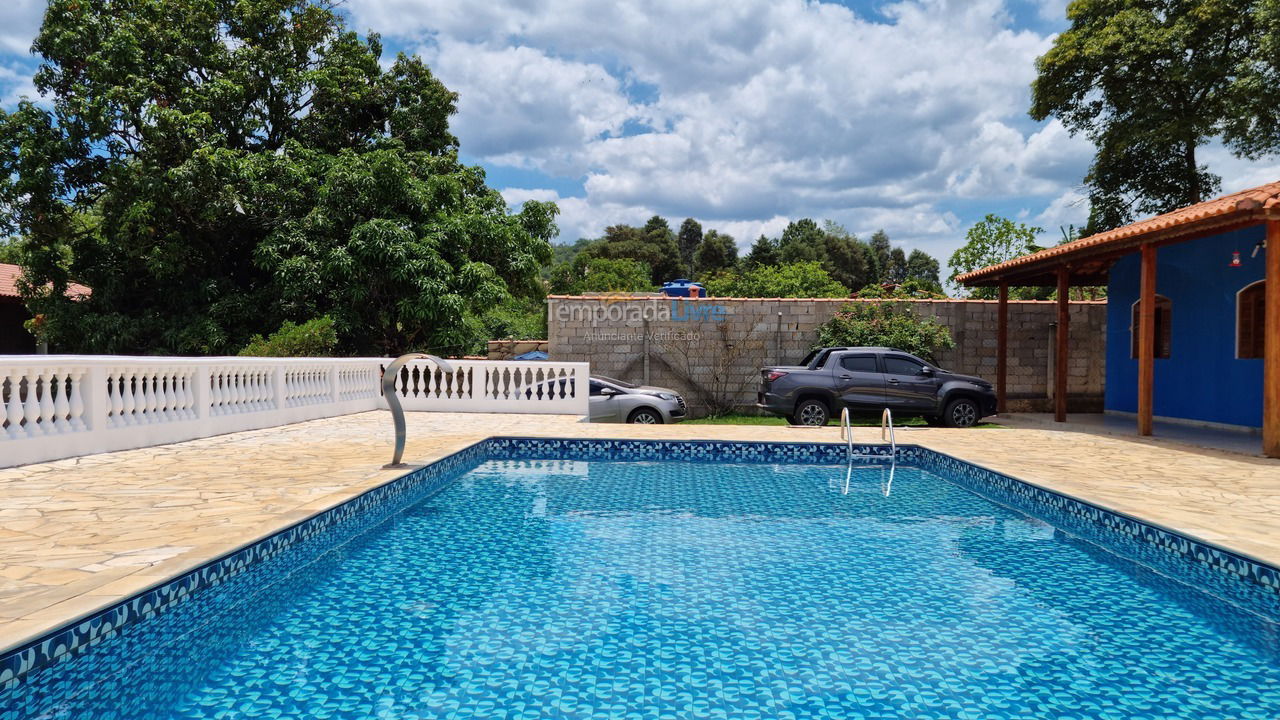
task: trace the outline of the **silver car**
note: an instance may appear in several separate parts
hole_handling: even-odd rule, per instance
[[[685,400],[674,390],[658,387],[636,385],[612,378],[601,376],[590,377],[589,418],[591,422],[619,422],[643,424],[663,424],[677,422],[685,418],[687,410]]]

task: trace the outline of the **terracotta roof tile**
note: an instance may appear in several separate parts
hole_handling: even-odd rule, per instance
[[[8,297],[17,298],[21,297],[16,283],[22,274],[21,268],[17,265],[0,263],[0,297]],[[72,297],[86,296],[91,294],[91,288],[75,283],[69,283],[66,295]]]
[[[1134,244],[1149,236],[1175,237],[1181,234],[1190,234],[1199,230],[1255,219],[1260,222],[1280,210],[1280,182],[1273,182],[1186,207],[1111,230],[963,274],[956,278],[961,284],[990,279],[1032,265],[1040,265],[1045,261],[1101,251],[1126,244]]]

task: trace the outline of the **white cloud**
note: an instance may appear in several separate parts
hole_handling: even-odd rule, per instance
[[[1046,230],[1041,234],[1042,244],[1056,244],[1061,238],[1061,228],[1074,226],[1078,229],[1084,226],[1088,219],[1089,207],[1087,199],[1078,188],[1070,188],[1052,200],[1046,208],[1035,217],[1033,224]]]
[[[585,197],[563,201],[562,238],[597,234],[608,224],[658,213],[670,218],[693,216],[732,233],[744,242],[791,217],[833,218],[866,233],[883,226],[898,240],[925,247],[956,239],[961,223],[953,212],[937,209],[942,200],[1001,201],[1008,197],[1042,197],[1046,203],[1081,176],[1090,156],[1087,142],[1071,140],[1057,122],[1036,126],[1025,117],[1034,58],[1050,47],[1047,35],[1012,28],[1002,0],[905,0],[880,8],[887,21],[866,18],[842,6],[798,0],[660,0],[593,3],[580,0],[474,3],[458,0],[352,0],[354,23],[415,44],[443,81],[461,96],[455,129],[468,153],[490,164],[520,167],[584,182]]]
[[[47,4],[46,0],[3,0],[0,4],[0,50],[9,53],[27,55],[41,23]]]

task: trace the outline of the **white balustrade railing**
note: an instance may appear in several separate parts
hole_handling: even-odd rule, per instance
[[[396,381],[396,387],[405,411],[507,412],[587,415],[588,410],[589,367],[587,363],[449,360],[454,369],[452,373],[445,372],[429,361],[412,361],[404,367]]]
[[[388,407],[380,392],[381,371],[389,360],[380,358],[338,358],[144,357],[27,355],[0,357],[0,467],[162,444]],[[455,373],[444,373],[426,362],[411,363],[402,372],[397,387],[406,411],[435,411],[588,414],[588,367],[587,363],[454,361]]]

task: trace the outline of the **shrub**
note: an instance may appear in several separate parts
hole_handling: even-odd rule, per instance
[[[860,302],[843,305],[833,318],[819,327],[818,346],[881,346],[899,349],[932,361],[937,350],[954,347],[954,342],[949,329],[931,318],[920,318],[907,304],[891,302]]]
[[[239,352],[239,356],[278,357],[324,357],[334,355],[338,341],[333,319],[327,316],[322,316],[299,325],[286,320],[280,329],[265,338],[261,335],[254,335],[248,344]]]

